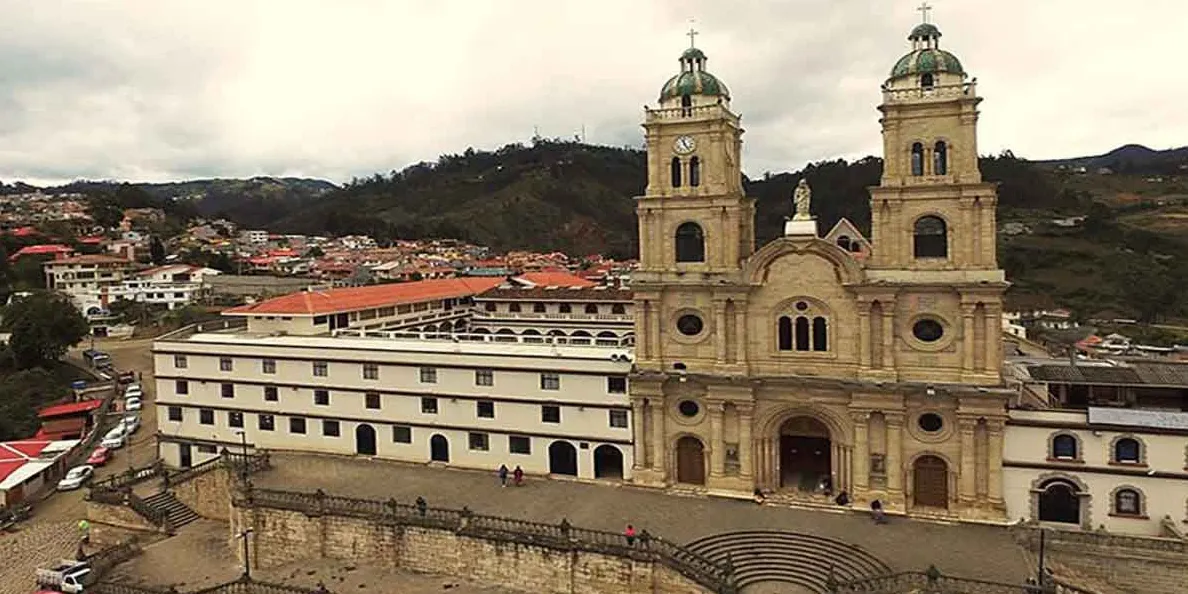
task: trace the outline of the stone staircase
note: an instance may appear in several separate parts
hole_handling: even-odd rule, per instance
[[[144,499],[145,503],[150,507],[163,513],[167,516],[171,527],[175,530],[194,521],[200,517],[197,513],[180,501],[169,491],[162,491]]]
[[[885,575],[892,572],[887,565],[872,554],[857,546],[827,538],[792,532],[758,530],[723,533],[701,538],[688,544],[687,548],[716,562],[729,562],[733,568],[736,584],[740,589],[767,582],[780,582],[794,585],[818,594],[829,594],[829,579],[843,582]]]

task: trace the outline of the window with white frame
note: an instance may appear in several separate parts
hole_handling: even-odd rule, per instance
[[[421,383],[437,383],[437,369],[432,367],[421,367],[419,373],[419,378]]]
[[[313,375],[317,377],[324,377],[328,376],[328,363],[324,361],[316,361],[312,363]]]
[[[560,376],[556,373],[542,373],[540,376],[540,388],[543,390],[560,390]]]
[[[612,428],[628,428],[628,411],[621,409],[612,409],[608,411],[609,421],[609,426]]]
[[[372,380],[379,380],[379,368],[378,364],[372,363],[365,363],[362,367],[362,373],[363,379]]]

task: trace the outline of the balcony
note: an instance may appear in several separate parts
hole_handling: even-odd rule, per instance
[[[473,312],[473,317],[486,320],[540,320],[556,322],[564,322],[568,321],[581,322],[595,321],[625,323],[630,324],[634,322],[632,314],[597,314],[575,313],[557,313],[517,312],[493,312],[478,310]]]
[[[894,103],[913,102],[925,100],[945,101],[963,97],[976,98],[976,82],[971,82],[952,85],[936,86],[930,89],[916,88],[894,89],[883,89],[883,102],[889,104]]]
[[[726,119],[736,124],[739,122],[739,117],[724,106],[715,104],[702,106],[653,109],[647,109],[645,123],[668,122],[676,120],[688,120],[692,121],[714,119]]]
[[[373,331],[338,329],[331,334],[335,337],[370,338],[396,340],[432,341],[446,343],[487,343],[595,347],[608,347],[631,348],[634,342],[634,337],[615,338],[547,336],[542,335],[487,334],[436,332]]]

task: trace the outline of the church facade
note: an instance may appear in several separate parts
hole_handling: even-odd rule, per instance
[[[940,31],[927,21],[910,31],[911,50],[896,63],[881,90],[884,170],[879,186],[870,189],[872,231],[863,254],[820,236],[808,188],[797,189],[797,215],[788,219],[785,235],[761,247],[755,244],[755,207],[742,188],[740,155],[743,130],[726,86],[706,70],[706,55],[692,46],[680,56],[680,72],[663,86],[658,107],[645,109],[648,189],[637,201],[641,264],[633,279],[637,362],[630,386],[635,450],[633,479],[637,484],[751,494],[756,488],[775,497],[826,503],[843,491],[858,505],[878,499],[888,509],[919,515],[969,519],[1003,519],[1001,446],[1008,396],[1000,372],[1002,294],[1008,286],[996,260],[996,186],[982,181],[977,162],[976,131],[980,98],[958,59],[939,47]]]

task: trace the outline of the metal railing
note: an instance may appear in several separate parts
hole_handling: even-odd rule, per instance
[[[1095,592],[1077,587],[1050,576],[1045,580],[1046,584],[1042,586],[1032,583],[1014,584],[948,576],[944,575],[934,566],[923,572],[902,572],[847,582],[830,584],[831,591],[837,594],[902,594],[910,592],[917,592],[923,594],[1096,594]]]
[[[572,527],[566,520],[559,524],[548,524],[504,517],[476,514],[466,508],[460,510],[398,503],[395,499],[386,501],[361,499],[329,495],[320,490],[312,493],[261,489],[253,489],[237,494],[233,502],[236,506],[257,506],[301,512],[310,516],[325,515],[361,518],[377,522],[435,528],[492,540],[518,543],[564,550],[581,550],[623,557],[644,557],[654,559],[711,591],[723,594],[734,594],[737,590],[729,569],[680,545],[642,533],[630,544],[623,534]]]
[[[634,337],[616,338],[549,336],[550,335],[528,336],[512,334],[484,333],[422,332],[373,330],[340,329],[333,332],[333,337],[377,338],[382,339],[449,342],[458,343],[542,344],[561,346],[600,347],[611,347],[630,348],[634,343]]]
[[[245,578],[241,578],[234,581],[199,590],[189,591],[185,594],[332,594],[324,585],[315,589],[253,580]],[[97,594],[181,594],[174,588],[152,588],[127,584],[105,582],[101,582],[89,588],[87,592],[93,592]]]

